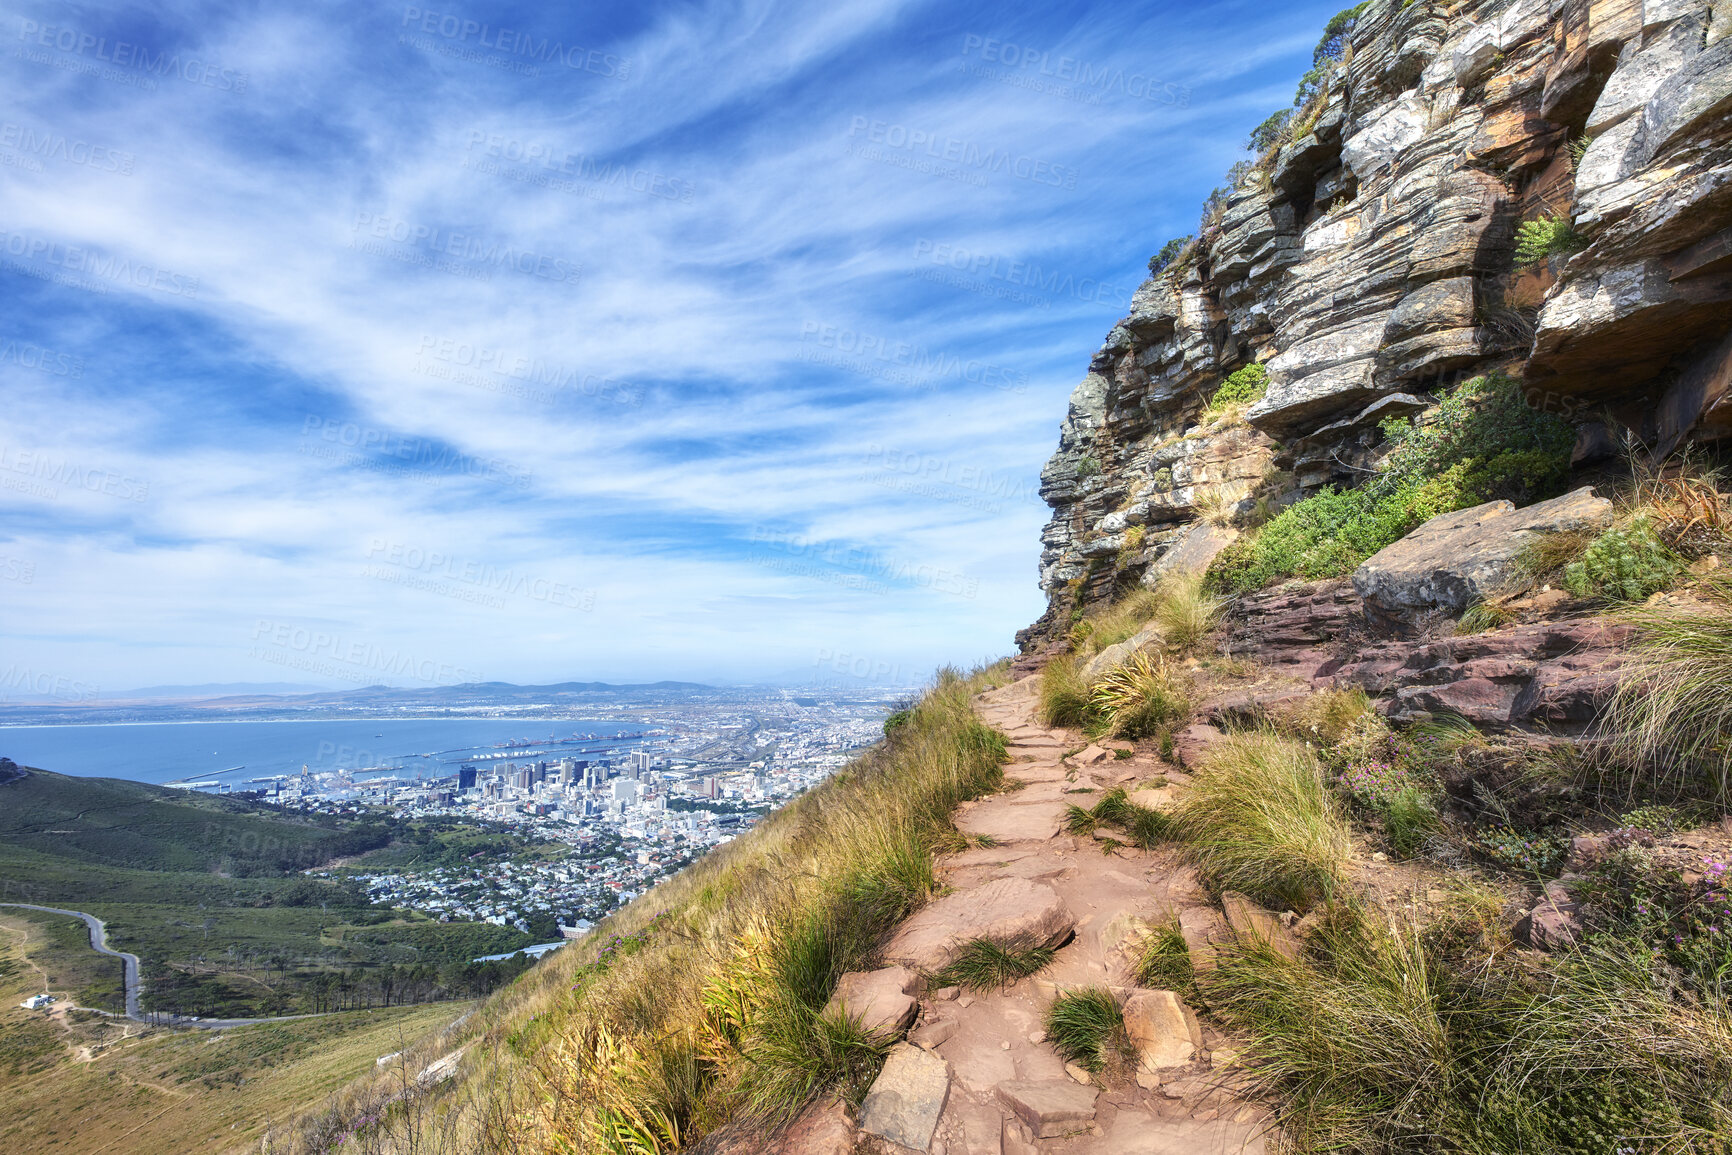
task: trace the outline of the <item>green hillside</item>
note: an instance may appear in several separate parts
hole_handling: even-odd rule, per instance
[[[225,874],[246,875],[295,871],[385,845],[391,836],[388,827],[358,823],[318,822],[287,816],[268,806],[247,800],[216,797],[116,779],[78,777],[31,769],[27,775],[0,783],[0,842],[59,858],[154,871],[220,871]]]

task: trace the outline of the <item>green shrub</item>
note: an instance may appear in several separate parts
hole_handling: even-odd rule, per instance
[[[1226,378],[1209,400],[1207,408],[1211,411],[1219,411],[1231,406],[1252,404],[1263,399],[1267,392],[1268,378],[1267,370],[1262,364],[1254,363],[1238,369]]]
[[[1586,547],[1578,560],[1564,566],[1562,583],[1568,591],[1580,597],[1598,596],[1615,601],[1636,602],[1670,586],[1685,570],[1675,553],[1658,537],[1645,519],[1638,518],[1629,527],[1608,529]]]
[[[1391,446],[1380,472],[1363,486],[1343,492],[1328,488],[1280,512],[1254,536],[1242,537],[1220,553],[1207,570],[1211,588],[1244,593],[1288,576],[1312,580],[1339,576],[1432,517],[1501,497],[1523,504],[1558,491],[1566,478],[1575,431],[1565,420],[1527,406],[1518,381],[1496,374],[1467,381],[1444,398],[1421,424],[1397,418],[1382,425]]]
[[[1517,232],[1516,265],[1522,266],[1540,263],[1552,256],[1576,251],[1585,246],[1585,239],[1575,232],[1568,217],[1559,215],[1521,223]]]
[[[1077,478],[1087,478],[1099,475],[1102,471],[1101,463],[1095,458],[1091,456],[1085,456],[1078,461],[1075,470]]]

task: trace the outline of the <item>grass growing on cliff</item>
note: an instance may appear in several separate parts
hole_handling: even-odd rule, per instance
[[[1266,906],[1304,911],[1335,893],[1343,879],[1351,848],[1348,825],[1324,779],[1322,766],[1307,744],[1267,732],[1252,732],[1226,737],[1211,746],[1185,800],[1173,817],[1173,826],[1211,886],[1220,891],[1239,891]]]
[[[1339,576],[1432,517],[1501,497],[1523,504],[1553,494],[1567,477],[1574,430],[1565,420],[1527,406],[1519,382],[1498,374],[1463,382],[1417,424],[1400,418],[1382,426],[1392,446],[1379,473],[1359,488],[1340,492],[1329,487],[1277,514],[1255,534],[1243,537],[1219,553],[1207,572],[1209,587],[1233,593],[1251,592],[1282,578],[1318,579]]]
[[[1089,689],[1089,707],[1098,729],[1131,739],[1151,736],[1169,727],[1185,715],[1189,708],[1182,681],[1163,659],[1143,651],[1108,672]]]

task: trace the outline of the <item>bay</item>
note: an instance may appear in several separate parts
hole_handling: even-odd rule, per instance
[[[462,760],[490,756],[476,764],[502,763],[505,758],[580,758],[602,756],[636,748],[640,740],[613,736],[637,733],[638,723],[617,719],[375,718],[278,721],[227,721],[0,727],[0,755],[24,765],[71,775],[122,778],[159,785],[182,780],[221,781],[239,790],[251,779],[300,774],[303,766],[315,772],[396,765],[402,777],[451,775]],[[504,743],[526,743],[530,745],[501,748]],[[594,741],[576,737],[594,733]]]

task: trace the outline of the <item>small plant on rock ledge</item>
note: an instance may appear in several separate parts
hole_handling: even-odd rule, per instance
[[[1515,262],[1518,267],[1541,263],[1551,256],[1575,252],[1586,246],[1586,238],[1575,232],[1568,217],[1556,215],[1522,223],[1518,229]]]
[[[1079,460],[1075,468],[1076,475],[1080,480],[1099,475],[1103,470],[1100,462],[1092,456],[1085,456]]]
[[[1645,518],[1638,518],[1626,528],[1607,529],[1583,551],[1579,559],[1564,566],[1562,585],[1571,593],[1579,597],[1599,596],[1614,601],[1637,602],[1671,585],[1684,571],[1680,559],[1659,539]]]

